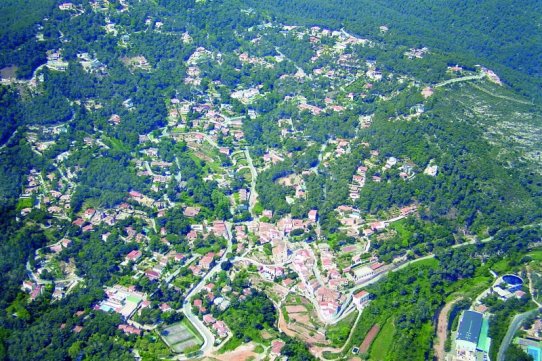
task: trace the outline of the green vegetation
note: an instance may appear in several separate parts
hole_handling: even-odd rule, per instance
[[[504,337],[512,320],[515,315],[535,308],[535,306],[528,298],[517,299],[513,298],[506,301],[502,301],[495,296],[488,296],[483,300],[484,304],[488,305],[489,309],[492,314],[490,321],[491,326],[488,335],[492,340],[489,353],[490,357],[496,359],[499,348]]]
[[[394,323],[392,319],[389,319],[384,325],[379,332],[376,338],[373,342],[369,351],[371,360],[384,360],[386,356],[387,351],[391,348],[393,340],[394,332]]]
[[[431,341],[433,331],[430,323],[435,312],[451,295],[469,297],[473,297],[489,285],[488,267],[501,258],[499,256],[505,248],[509,253],[507,260],[512,263],[519,262],[528,251],[527,244],[539,237],[540,229],[516,229],[500,232],[496,235],[497,241],[477,246],[469,246],[457,249],[450,249],[437,255],[435,260],[428,260],[416,263],[398,272],[393,272],[384,280],[370,287],[369,291],[376,296],[364,311],[352,337],[352,345],[356,346],[360,345],[370,328],[376,323],[383,325],[391,319],[395,330],[391,347],[387,349],[386,359],[418,360],[429,358],[432,352]],[[477,258],[478,253],[490,258],[483,267]],[[474,282],[484,280],[485,284],[479,285]]]
[[[399,2],[391,0],[365,1],[349,0],[338,3],[324,3],[320,0],[305,0],[265,2],[257,0],[243,0],[245,4],[256,9],[263,9],[278,18],[288,23],[312,26],[316,24],[338,29],[342,27],[355,34],[366,35],[391,42],[395,45],[426,46],[450,53],[450,64],[469,62],[471,66],[481,62],[497,69],[498,73],[503,73],[510,83],[517,88],[540,99],[542,78],[536,62],[540,59],[532,55],[542,53],[537,30],[530,25],[539,14],[540,10],[535,0],[531,0],[520,4],[510,0],[500,3],[489,2],[482,4],[459,0],[435,3],[426,1],[411,0]],[[385,57],[390,67],[404,69],[405,65],[401,62],[403,55],[400,49],[392,51],[388,48]],[[421,65],[409,66],[408,70],[425,80],[439,75],[437,71],[423,71],[431,66],[431,62]],[[378,28],[382,25],[387,25],[390,31],[382,34]]]
[[[235,338],[244,342],[254,341],[258,342],[262,342],[261,331],[273,327],[276,320],[276,311],[272,301],[267,298],[263,293],[258,292],[254,292],[244,300],[232,300],[231,306],[220,316],[230,328]]]
[[[104,287],[119,283],[150,295],[151,304],[133,317],[138,322],[163,326],[181,321],[181,313],[160,311],[162,302],[177,310],[183,306],[185,291],[202,279],[182,261],[226,249],[226,238],[198,230],[220,220],[239,224],[269,208],[274,216],[261,218],[272,223],[284,216],[305,220],[310,209],[317,209],[319,222],[290,233],[292,243],[327,241],[333,250],[362,242],[344,229],[335,210],[341,205],[356,207],[363,222],[396,217],[401,207],[415,205],[418,212],[374,235],[363,261],[374,255],[387,264],[398,257],[435,256],[394,273],[368,289],[375,296],[354,328],[355,314],[326,330],[333,345],[342,347],[353,327],[352,345],[358,346],[374,323],[383,326],[370,351],[372,360],[419,360],[432,358],[432,319],[443,303],[458,297],[471,300],[492,281],[489,271],[519,270],[528,260],[542,261],[542,252],[530,250],[528,245],[540,239],[540,230],[530,227],[542,219],[542,176],[537,165],[540,161],[541,84],[539,27],[540,8],[535,0],[497,2],[404,0],[344,0],[337,2],[302,0],[130,1],[128,7],[115,0],[102,10],[103,1],[73,0],[74,9],[63,10],[52,0],[4,0],[0,11],[0,68],[3,76],[17,76],[17,82],[3,79],[0,94],[0,360],[128,360],[136,348],[144,360],[171,358],[171,352],[155,332],[129,336],[119,330],[120,315],[94,309],[104,297]],[[225,292],[232,304],[224,311],[203,296],[203,306],[216,318],[226,321],[233,334],[224,351],[250,341],[269,345],[264,331],[287,342],[282,354],[293,361],[313,359],[304,343],[279,334],[275,327],[277,311],[268,295],[258,291],[233,260],[235,250],[222,265],[215,296]],[[424,100],[420,89],[456,77],[480,73],[475,63],[492,68],[505,82],[500,87],[486,78],[434,87],[434,95]],[[250,189],[251,174],[243,151],[248,149],[256,166],[258,202],[251,211],[239,198],[240,189]],[[51,282],[33,302],[20,287],[29,278],[26,266]],[[490,300],[496,324],[506,325],[515,311],[529,308],[529,303],[503,304]],[[83,279],[66,297],[53,301],[52,293],[63,285],[59,277]],[[355,198],[351,193],[353,176],[361,165],[367,166],[366,182]],[[405,51],[426,46],[430,51],[421,59],[407,59]],[[143,253],[142,261],[122,264],[128,253],[137,249]],[[35,251],[65,238],[71,241],[68,247]],[[313,24],[328,28],[336,35],[311,34]],[[502,326],[492,328],[495,348],[505,333]],[[143,275],[146,271],[164,268],[161,281]],[[247,100],[232,93],[250,89],[259,94]],[[450,247],[474,239],[492,241],[454,249]],[[101,213],[92,221],[81,213],[93,207]],[[439,166],[435,177],[422,173],[430,163]],[[337,32],[342,29],[371,42],[367,44]],[[350,265],[353,254],[340,258],[340,269]],[[216,145],[236,151],[238,158],[226,156]],[[396,157],[400,165],[385,169],[390,157]],[[464,68],[458,74],[446,70],[457,63]],[[264,255],[272,255],[272,242],[263,247]],[[374,66],[383,79],[368,75]],[[258,238],[250,233],[248,250]],[[307,25],[288,31],[284,25]],[[542,279],[532,275],[537,289]],[[175,271],[175,279],[163,281]],[[287,299],[300,304],[298,296]]]
[[[358,314],[357,312],[352,312],[351,314],[339,322],[329,327],[326,331],[326,338],[330,340],[335,347],[341,347],[346,341],[351,331]]]

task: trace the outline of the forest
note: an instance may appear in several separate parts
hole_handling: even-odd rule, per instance
[[[403,206],[418,205],[418,214],[395,225],[397,232],[388,239],[371,238],[371,255],[388,264],[398,257],[434,255],[433,259],[392,274],[369,289],[374,296],[354,333],[352,343],[360,344],[372,324],[390,325],[396,332],[387,359],[416,360],[431,358],[434,314],[450,295],[460,293],[470,297],[477,281],[487,279],[490,267],[506,256],[507,267],[521,264],[530,244],[540,239],[540,231],[528,228],[542,219],[542,176],[520,155],[519,149],[487,136],[494,124],[470,109],[508,107],[499,117],[516,122],[516,112],[538,120],[542,90],[542,41],[537,25],[540,5],[536,0],[496,2],[407,0],[341,0],[327,3],[321,0],[241,0],[132,2],[129,12],[120,12],[121,2],[111,0],[105,14],[93,10],[88,1],[73,0],[82,12],[79,16],[59,10],[57,0],[5,0],[0,11],[0,68],[12,69],[20,82],[36,81],[34,86],[0,84],[0,356],[0,360],[130,360],[135,346],[147,360],[169,356],[169,350],[150,332],[139,338],[119,332],[120,316],[91,309],[104,297],[104,285],[125,284],[152,295],[152,304],[135,318],[142,323],[167,324],[181,320],[181,313],[163,314],[157,306],[163,301],[178,309],[185,302],[181,294],[200,279],[185,265],[179,268],[179,277],[172,287],[142,277],[134,282],[129,267],[120,266],[129,251],[140,249],[146,256],[171,251],[199,256],[226,248],[226,239],[217,236],[186,238],[193,225],[218,220],[241,222],[253,218],[246,205],[233,202],[235,192],[251,187],[246,174],[232,172],[233,157],[201,155],[185,141],[160,136],[169,124],[172,98],[191,104],[185,118],[187,128],[204,117],[193,105],[211,93],[215,97],[205,105],[239,116],[244,137],[236,151],[253,155],[257,170],[258,216],[264,209],[273,210],[272,222],[285,215],[303,219],[311,209],[318,209],[319,225],[291,232],[291,243],[324,241],[335,251],[357,240],[343,232],[335,211],[339,205],[354,206],[365,219],[386,216]],[[308,35],[299,37],[271,27],[278,22],[290,25],[319,25],[374,39],[374,46],[348,45],[346,52],[360,59],[359,69],[365,75],[367,61],[377,59],[386,78],[369,86],[367,79],[351,79],[346,86],[324,76],[314,81],[296,81],[292,75],[301,70],[309,74],[332,63],[327,53],[313,63],[314,52]],[[35,266],[36,250],[67,236],[74,242],[56,255],[58,262],[72,263],[84,283],[59,302],[51,302],[52,285],[32,303],[20,288],[28,277],[27,266]],[[234,342],[261,341],[262,329],[276,330],[277,310],[270,298],[238,274],[231,284],[236,293],[250,287],[252,294],[243,300],[235,299],[225,313],[214,313],[231,327]],[[422,98],[419,87],[451,78],[446,66],[461,64],[471,73],[478,63],[496,70],[519,104],[490,98],[477,104],[465,102],[468,94],[481,99],[474,87],[453,85],[429,99]],[[61,165],[76,175],[67,217],[49,215],[33,196],[19,201],[31,168],[40,178],[55,172],[63,155],[68,158]],[[124,202],[136,212],[156,216],[154,230],[139,218],[120,219],[114,228],[98,225],[89,234],[71,223],[87,208],[111,209]],[[149,163],[150,157],[141,155],[152,148],[170,167],[164,193],[149,177],[140,176],[134,158]],[[352,103],[342,111],[323,110],[319,115],[298,108],[300,98],[325,109],[327,98],[352,92]],[[356,201],[350,198],[349,189],[355,169],[369,162],[378,164],[368,170],[367,178],[382,176],[382,182],[367,182]],[[196,86],[185,82],[189,58],[201,47],[213,54],[197,63],[203,79]],[[282,353],[291,360],[313,360],[305,343],[280,334],[286,344]],[[165,210],[141,205],[127,197],[132,190],[183,205]],[[50,146],[38,152],[29,135],[54,125],[62,129]],[[380,166],[391,156],[409,164],[416,176],[404,181],[396,168],[383,174]],[[298,174],[307,195],[291,202],[295,189],[279,184],[279,180]],[[494,301],[495,323],[506,322],[514,308],[527,307],[522,303],[506,305]],[[44,66],[50,52],[60,49],[69,66],[61,72]],[[349,143],[347,154],[324,161],[319,157],[341,138]],[[249,104],[231,97],[232,90],[258,87],[260,94]],[[405,49],[428,46],[432,56],[412,62],[405,61]],[[273,66],[243,63],[238,56],[242,51],[266,60]],[[92,57],[102,70],[94,73],[80,65],[82,53]],[[424,114],[412,121],[396,121],[423,102]],[[148,245],[125,241],[128,226],[148,241]],[[281,163],[263,164],[262,157],[273,150],[285,156]],[[450,250],[468,237],[495,241]],[[127,59],[142,56],[149,62],[148,70],[129,66]],[[232,146],[232,139],[213,128],[219,146]],[[435,178],[423,174],[424,167],[433,161],[440,168]],[[122,32],[118,37],[104,30],[106,21],[116,24]],[[184,213],[185,206],[198,206],[198,214],[191,218]],[[164,22],[162,31],[148,31],[157,19]],[[218,167],[230,182],[211,177]],[[372,116],[371,126],[362,128],[361,117]],[[495,339],[503,338],[503,328],[491,330]],[[287,118],[292,123],[288,130],[279,124]],[[233,267],[230,261],[223,263],[223,272]],[[181,40],[183,33],[190,34],[191,42]],[[34,207],[24,219],[21,210]],[[120,120],[117,125],[109,121],[115,114]],[[290,61],[275,61],[280,54]],[[43,279],[55,278],[46,270]],[[269,243],[263,251],[273,254]],[[101,236],[110,233],[107,243]]]

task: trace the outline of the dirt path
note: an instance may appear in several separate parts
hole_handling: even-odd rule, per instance
[[[262,355],[258,354],[254,352],[255,345],[251,343],[252,344],[244,345],[240,346],[234,350],[223,354],[214,354],[210,357],[207,358],[207,360],[232,361],[231,360],[241,361],[256,360],[260,360]]]
[[[522,104],[529,105],[533,105],[533,103],[531,102],[526,101],[507,96],[501,95],[500,95],[493,93],[488,90],[474,84],[471,84],[472,86],[481,91],[487,94],[497,98],[511,101]]]
[[[434,345],[434,349],[437,360],[441,361],[445,361],[445,343],[447,338],[448,322],[448,315],[453,305],[464,298],[460,297],[448,303],[444,306],[440,312],[438,319],[437,328],[437,341]]]

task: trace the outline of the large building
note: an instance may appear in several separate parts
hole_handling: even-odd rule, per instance
[[[488,331],[489,325],[487,319],[484,319],[482,314],[478,312],[468,310],[463,313],[462,318],[460,322],[456,339],[456,360],[486,360],[491,340],[488,337]]]
[[[464,312],[463,316],[459,325],[458,332],[456,340],[457,347],[465,350],[475,352],[477,345],[480,333],[482,326],[482,322],[483,318],[482,314],[477,312],[468,310]]]

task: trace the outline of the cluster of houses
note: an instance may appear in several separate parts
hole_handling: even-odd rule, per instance
[[[322,317],[327,321],[337,314],[345,297],[337,290],[341,282],[337,282],[333,285],[324,283],[323,279],[319,279],[320,275],[314,272],[319,272],[316,268],[316,258],[311,249],[303,248],[296,251],[293,258],[291,268],[298,274],[300,281],[296,286],[299,292],[309,299],[316,303]],[[329,269],[328,274],[329,279],[341,279],[340,274],[337,274],[337,278],[332,278],[334,273],[330,270],[336,270],[329,254],[324,254],[324,259],[326,259],[326,264]]]

